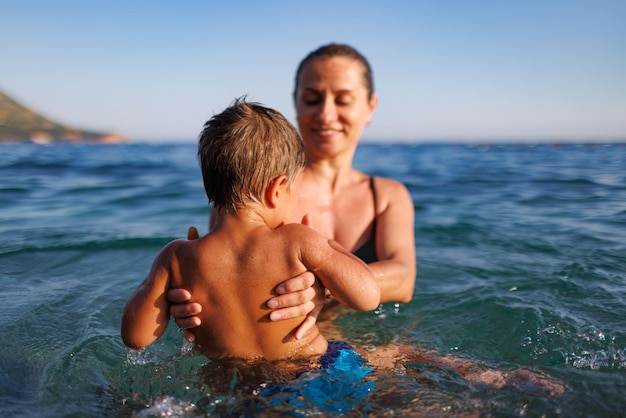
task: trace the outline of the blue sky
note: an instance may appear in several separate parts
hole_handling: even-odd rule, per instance
[[[0,0],[0,89],[42,114],[73,126],[118,132],[136,141],[195,141],[203,122],[242,94],[277,109],[295,121],[291,95],[296,64],[311,50],[330,41],[349,43],[361,50],[373,66],[379,105],[364,140],[391,141],[437,141],[566,140],[597,141],[626,140],[626,0],[544,0],[456,1],[448,0],[314,1],[284,0],[176,1]]]

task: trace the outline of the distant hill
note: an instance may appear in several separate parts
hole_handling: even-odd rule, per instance
[[[96,132],[70,127],[53,121],[24,106],[0,91],[0,143],[5,142],[66,143],[79,143],[83,142],[100,143],[125,143],[129,141],[116,133]]]

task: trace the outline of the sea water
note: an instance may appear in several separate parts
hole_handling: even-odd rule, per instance
[[[119,335],[120,319],[126,299],[146,275],[157,252],[170,240],[185,236],[189,224],[206,233],[209,212],[193,144],[82,145],[2,145],[0,149],[0,415],[49,417],[70,416],[293,416],[341,414],[379,416],[617,416],[624,413],[626,386],[626,145],[422,145],[360,144],[354,166],[372,175],[392,177],[407,185],[415,205],[415,246],[419,270],[413,300],[407,304],[384,304],[374,312],[344,312],[334,323],[346,342],[371,349],[389,344],[407,346],[504,372],[524,369],[564,385],[566,391],[558,397],[528,382],[510,381],[500,387],[471,383],[454,371],[424,363],[406,364],[404,368],[376,370],[355,382],[333,376],[305,375],[285,383],[295,398],[264,391],[273,376],[257,373],[250,382],[243,373],[218,377],[210,361],[194,353],[172,325],[163,338],[143,352],[125,349]]]

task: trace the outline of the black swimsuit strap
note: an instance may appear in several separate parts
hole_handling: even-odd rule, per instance
[[[376,192],[374,182],[374,176],[370,176],[370,186],[372,193],[373,200],[374,206],[374,218],[373,222],[374,230],[374,234],[375,236],[376,220],[377,216],[376,215]]]
[[[376,195],[374,177],[370,177],[369,181],[373,199],[375,216],[372,222],[372,236],[360,247],[352,253],[362,260],[367,263],[378,261],[376,253]]]

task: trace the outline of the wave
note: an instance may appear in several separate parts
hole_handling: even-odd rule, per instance
[[[12,247],[6,247],[0,250],[0,257],[4,256],[44,252],[71,251],[92,252],[108,250],[150,249],[148,250],[160,249],[168,243],[181,237],[150,237],[148,238],[124,238],[105,240],[104,241],[96,240],[54,245],[28,245]]]

